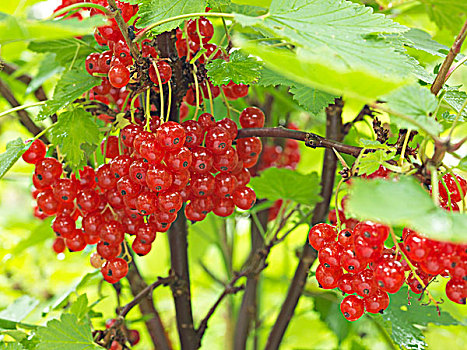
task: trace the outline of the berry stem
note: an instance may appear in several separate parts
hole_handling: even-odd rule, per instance
[[[198,79],[196,73],[197,69],[195,64],[193,64],[193,76],[195,84],[196,100],[196,107],[194,115],[193,120],[196,120],[197,118],[198,113],[200,104],[200,100],[199,87]]]
[[[167,84],[168,88],[168,97],[167,114],[167,118],[166,116],[167,122],[169,119],[171,110],[172,100],[172,89],[171,82],[170,80]]]
[[[155,70],[157,77],[159,87],[160,99],[160,118],[161,122],[165,121],[164,114],[164,98],[162,81],[159,70],[157,66],[156,62],[153,61],[152,64]]]
[[[206,86],[207,90],[209,99],[211,114],[214,115],[213,99],[212,96],[211,90],[209,85],[209,81],[207,79]]]
[[[226,107],[227,111],[227,115],[229,119],[231,119],[231,115],[230,110],[231,108],[229,103],[228,102],[224,92],[222,88],[221,87],[220,91],[222,98],[222,100],[224,104]]]
[[[112,12],[110,11],[105,7],[101,5],[97,4],[84,2],[80,2],[80,3],[73,4],[71,5],[61,9],[55,12],[50,16],[43,20],[46,21],[51,20],[70,11],[77,9],[86,8],[94,8],[104,12],[104,14],[108,16],[112,16]]]
[[[138,34],[134,40],[134,42],[138,42],[145,36],[147,32],[154,28],[158,26],[169,22],[178,20],[191,18],[196,17],[213,17],[230,18],[234,18],[234,14],[230,13],[223,13],[208,12],[204,13],[193,13],[180,15],[164,19],[160,21],[154,23],[150,25],[145,28]],[[111,1],[116,1],[114,0],[108,0]]]
[[[33,103],[26,105],[21,105],[10,109],[0,113],[0,118],[8,115],[14,112],[15,112],[33,107],[40,106],[46,104],[46,101],[42,101],[34,103]]]
[[[401,152],[399,163],[399,164],[401,167],[404,162],[405,154],[407,148],[408,142],[410,138],[411,132],[412,131],[411,129],[407,129],[407,132],[405,136],[403,146]]]
[[[432,167],[431,171],[431,175],[432,195],[433,202],[438,208],[439,204],[439,186],[438,175],[437,170],[433,167]],[[450,193],[445,184],[443,180],[442,183],[446,190],[448,194]],[[450,203],[450,195],[449,197],[449,205]]]
[[[339,213],[338,196],[340,189],[341,186],[345,179],[343,178],[341,178],[336,188],[335,195],[335,204],[336,212],[337,228],[338,228],[337,232],[339,232],[341,229],[341,222]],[[336,237],[337,239],[337,236]]]
[[[455,128],[462,113],[466,107],[467,105],[467,99],[466,99],[459,110],[453,122],[448,135],[448,137],[449,141],[452,137],[452,136],[454,129]]]

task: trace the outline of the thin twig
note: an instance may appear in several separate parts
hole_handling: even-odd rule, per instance
[[[306,146],[313,148],[326,148],[330,149],[334,148],[338,152],[351,155],[357,157],[363,149],[360,147],[347,145],[318,135],[313,133],[288,129],[280,127],[275,127],[273,128],[244,128],[239,130],[237,138],[256,137],[275,137],[293,139],[305,142]],[[366,152],[372,152],[369,148]]]
[[[28,112],[23,109],[15,111],[17,114],[21,123],[29,132],[35,136],[41,133],[43,129],[35,124],[31,118]],[[13,108],[20,106],[20,104],[8,86],[0,79],[0,93],[7,101]],[[44,134],[39,138],[46,144],[50,144],[48,139]]]
[[[175,280],[175,276],[169,276],[164,278],[158,277],[158,280],[144,288],[135,296],[133,300],[128,303],[120,309],[119,316],[124,318],[134,306],[138,305],[144,297],[153,292],[154,289],[162,285],[167,286],[171,284]]]

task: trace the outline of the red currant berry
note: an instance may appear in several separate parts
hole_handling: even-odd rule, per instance
[[[260,128],[264,127],[265,118],[264,114],[259,108],[253,107],[248,107],[243,110],[239,117],[239,121],[241,126],[244,128]]]
[[[320,287],[324,289],[332,289],[337,288],[339,279],[343,274],[342,268],[338,267],[334,267],[326,268],[324,265],[320,264],[316,271],[316,278],[318,282]]]
[[[364,311],[364,303],[363,299],[361,299],[354,295],[350,295],[345,297],[341,303],[340,308],[345,318],[349,321],[354,321],[358,319],[363,315]]]
[[[113,87],[119,88],[123,87],[127,85],[130,79],[130,73],[129,71],[124,65],[120,64],[116,64],[111,67],[108,74],[108,78],[110,83]]]
[[[252,189],[248,187],[245,187],[241,188],[237,188],[232,195],[232,198],[236,206],[241,209],[246,210],[250,209],[255,204],[256,200],[256,195],[253,189]]]
[[[146,182],[148,187],[152,190],[156,192],[160,192],[169,189],[172,184],[173,180],[173,175],[167,167],[163,165],[159,165],[151,168],[147,171],[146,178]]]
[[[173,150],[180,149],[184,145],[186,137],[185,131],[181,125],[175,122],[170,121],[161,125],[161,126],[157,131],[157,139],[159,144],[164,148],[168,150]]]
[[[390,299],[387,293],[381,289],[377,289],[376,291],[364,299],[365,310],[370,313],[383,313],[384,309],[385,311],[389,305]]]
[[[52,248],[56,254],[62,253],[65,251],[66,247],[64,239],[60,237],[57,237],[54,241]]]
[[[45,156],[47,151],[47,146],[39,139],[38,139],[33,142],[22,156],[22,159],[26,162],[30,164],[35,164],[39,161],[43,159],[44,159]]]
[[[335,227],[324,223],[320,223],[313,226],[310,230],[308,236],[308,240],[310,245],[315,249],[319,251],[325,244],[325,243],[334,241],[337,233],[336,232]]]

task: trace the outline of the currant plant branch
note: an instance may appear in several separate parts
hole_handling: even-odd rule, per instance
[[[441,66],[435,79],[431,87],[431,92],[436,96],[442,88],[446,81],[447,76],[456,56],[458,55],[467,35],[467,19],[463,25],[452,46],[449,51],[449,52]]]

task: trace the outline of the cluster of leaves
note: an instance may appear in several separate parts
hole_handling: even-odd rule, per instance
[[[43,326],[36,325],[22,322],[25,318],[38,308],[39,304],[39,300],[26,296],[22,296],[5,309],[0,312],[0,338],[6,338],[15,341],[0,341],[0,349],[5,350],[37,350],[66,349],[83,350],[102,349],[93,341],[92,331],[91,318],[102,316],[91,309],[96,303],[90,305],[86,294],[82,294],[69,306],[62,311],[61,303],[56,304],[49,309],[43,311],[44,316],[51,310],[57,310],[61,311],[59,318],[52,318]],[[72,292],[62,295],[61,302],[68,300]],[[87,274],[79,284],[83,284],[90,278]]]

